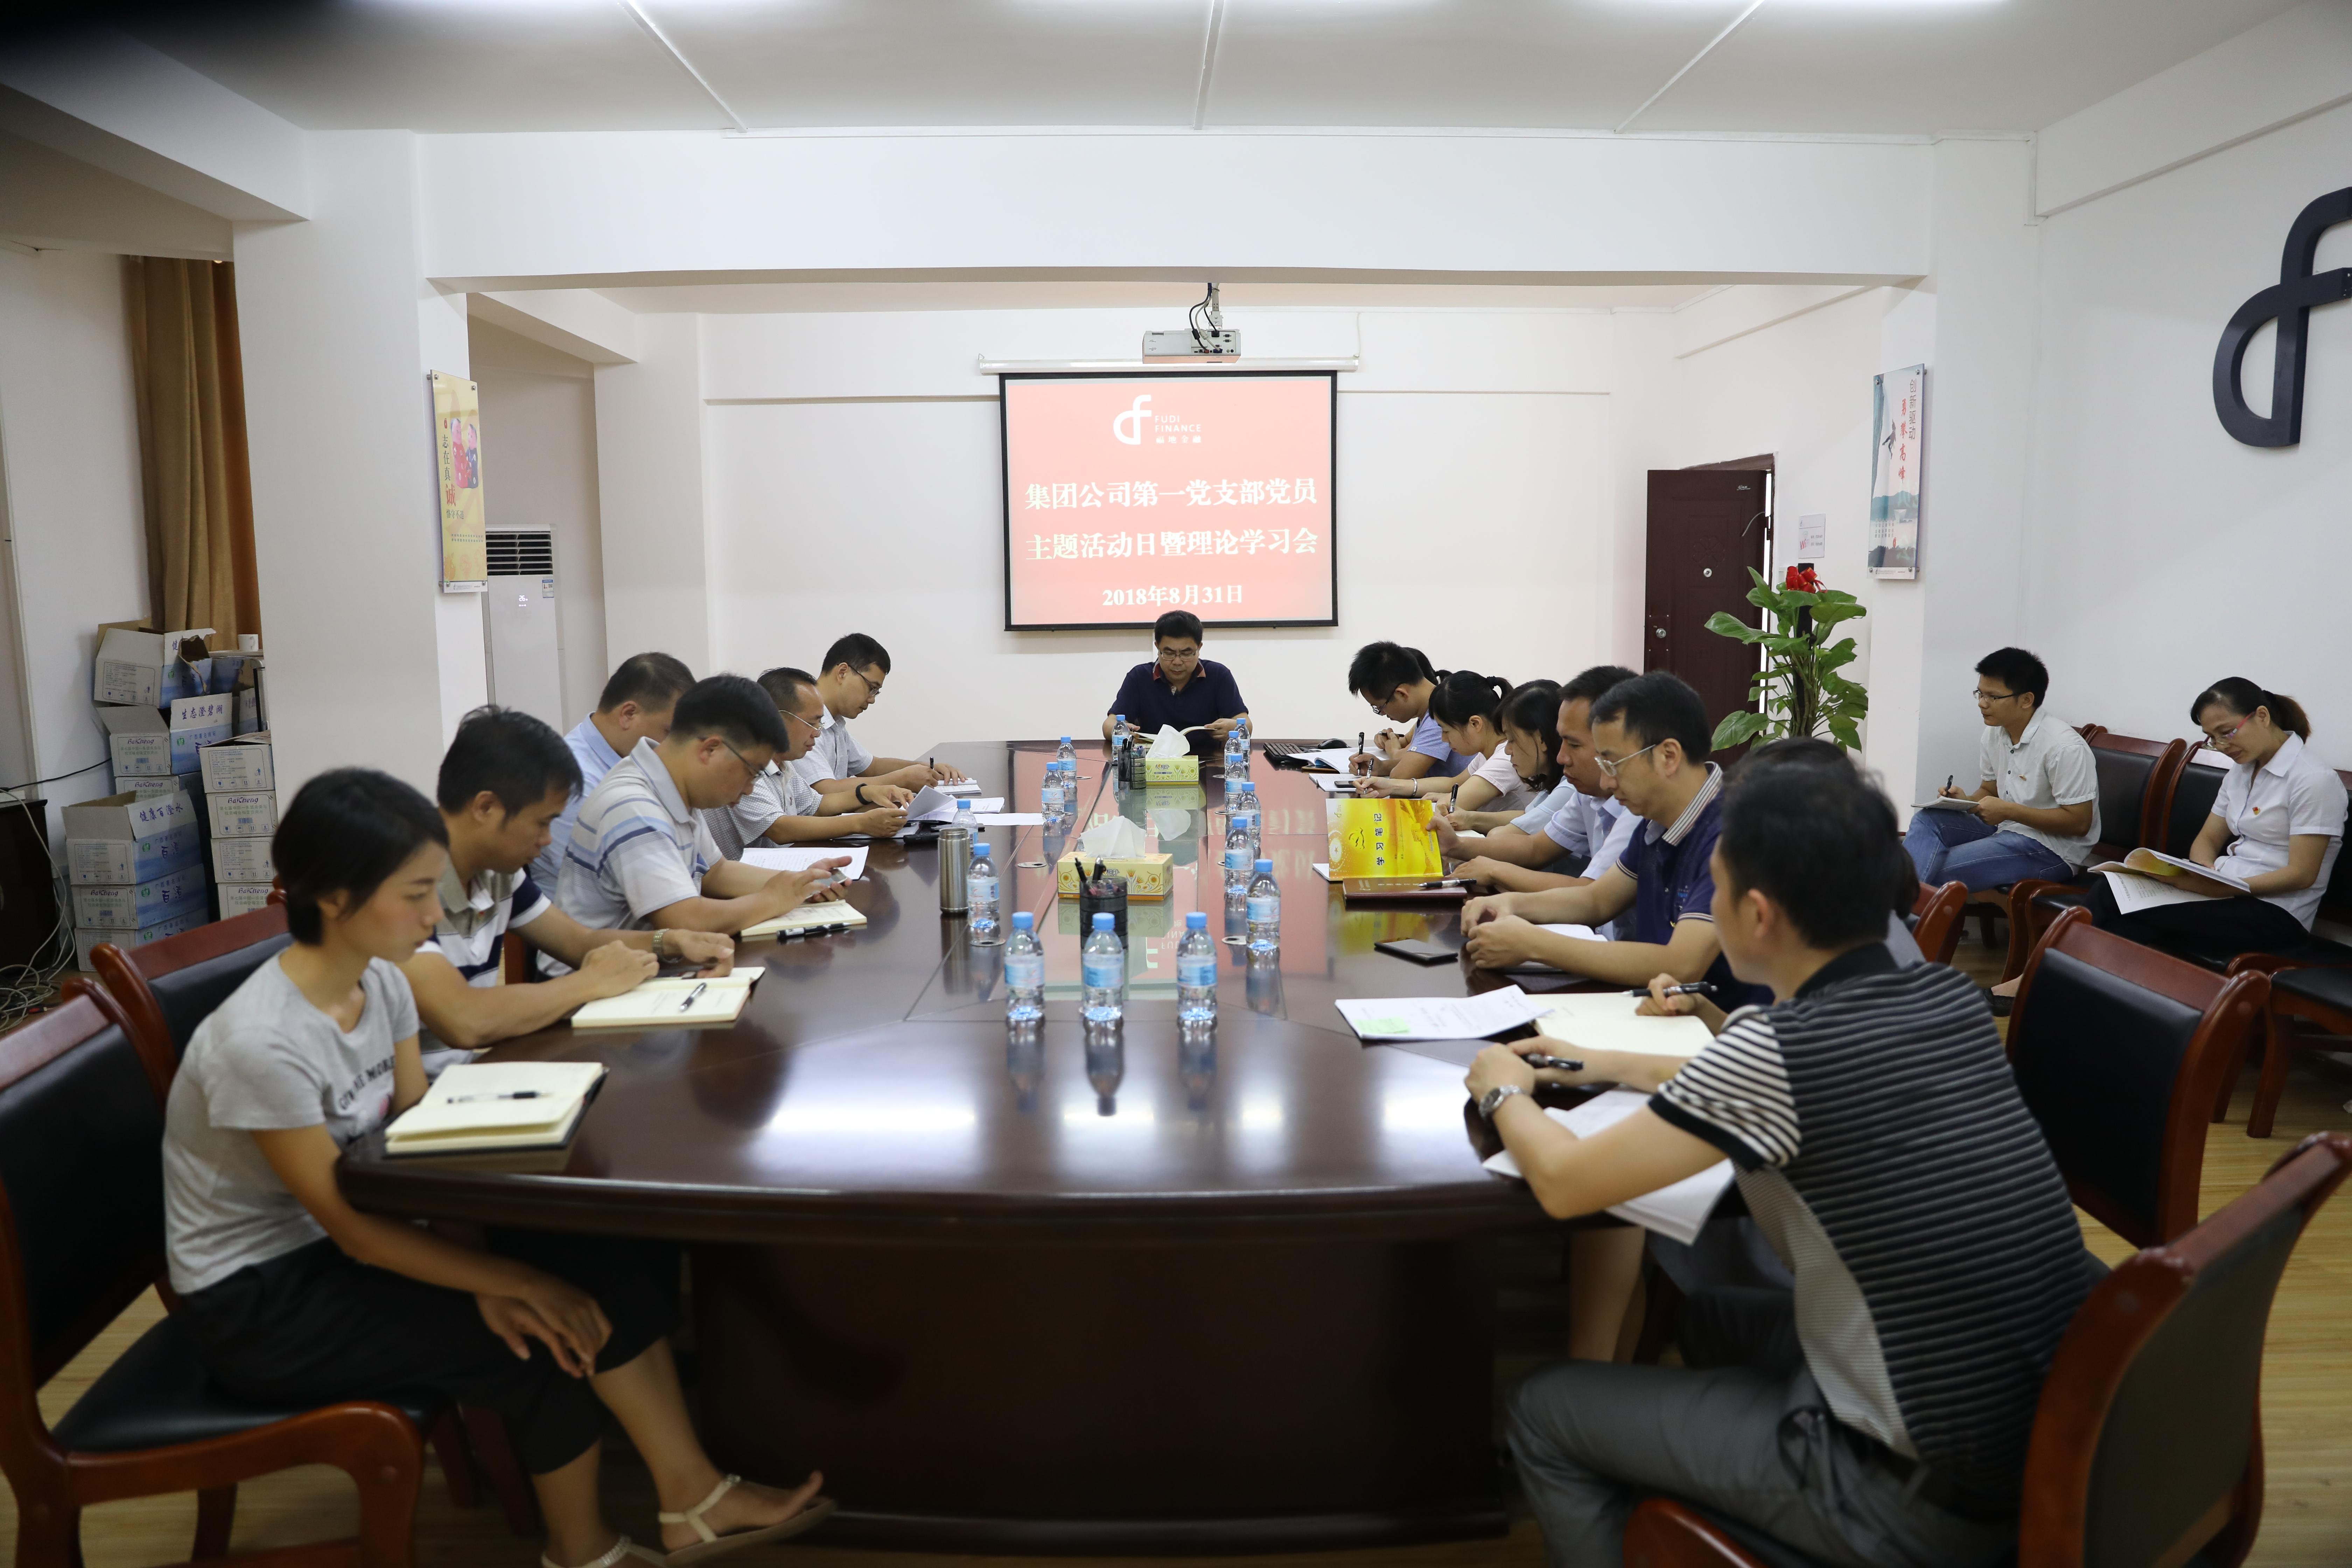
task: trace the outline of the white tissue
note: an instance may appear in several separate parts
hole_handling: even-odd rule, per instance
[[[1141,828],[1125,816],[1113,816],[1086,828],[1080,837],[1080,852],[1088,858],[1106,859],[1140,857],[1145,851],[1145,839]]]
[[[1190,744],[1184,733],[1171,726],[1163,725],[1154,737],[1146,755],[1154,759],[1181,757],[1190,754]]]

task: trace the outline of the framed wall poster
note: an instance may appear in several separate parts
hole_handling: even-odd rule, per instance
[[[487,592],[486,521],[479,444],[478,391],[476,382],[436,371],[430,374],[436,458],[436,501],[440,519],[442,589],[446,594]]]
[[[1922,363],[1874,377],[1874,434],[1867,569],[1873,576],[1910,580],[1917,576],[1919,531],[1923,489],[1924,400],[1927,368]]]

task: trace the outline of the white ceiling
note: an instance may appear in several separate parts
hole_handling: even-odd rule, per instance
[[[476,132],[895,126],[1306,126],[1618,128],[1749,6],[1749,0],[635,0],[643,22],[625,0],[329,0],[263,8],[169,6],[125,24],[152,45],[303,128]],[[2296,0],[1768,0],[1633,123],[1638,131],[1923,134],[1949,130],[2034,131],[2292,7]]]
[[[949,279],[934,281],[838,281],[781,284],[724,283],[609,288],[598,291],[635,312],[748,313],[998,310],[1156,309],[1181,311],[1202,297],[1200,282]],[[1349,309],[1675,309],[1718,287],[1703,281],[1614,285],[1542,285],[1235,281],[1223,284],[1219,300],[1224,308]]]

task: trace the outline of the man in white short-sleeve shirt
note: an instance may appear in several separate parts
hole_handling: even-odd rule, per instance
[[[727,675],[700,680],[678,700],[668,738],[658,744],[645,739],[607,774],[581,807],[566,857],[558,902],[583,927],[631,931],[667,926],[730,934],[780,916],[803,902],[845,858],[827,860],[801,872],[772,874],[723,858],[698,810],[735,805],[784,743],[783,722],[765,691],[747,678]]]
[[[864,713],[880,696],[892,665],[887,650],[872,637],[853,633],[840,637],[828,650],[816,683],[825,710],[821,731],[804,757],[789,765],[821,796],[848,790],[860,781],[918,790],[928,784],[962,781],[967,776],[952,765],[894,757],[876,757],[851,737],[846,721]]]
[[[1979,661],[1976,700],[1983,723],[1979,783],[1967,791],[1948,784],[1938,797],[1969,804],[1966,809],[1924,809],[1913,814],[1905,844],[1922,881],[1931,886],[1959,879],[1972,891],[2006,886],[2031,878],[2067,881],[2084,865],[2100,836],[2095,763],[2087,742],[2074,730],[2043,712],[2049,673],[2040,658],[2021,648],[2003,647]]]
[[[782,716],[788,742],[734,806],[703,810],[703,819],[727,859],[740,859],[747,845],[786,844],[858,834],[887,837],[905,826],[903,807],[911,798],[911,791],[857,778],[850,787],[820,795],[794,766],[824,734],[823,704],[815,679],[801,669],[781,667],[765,671],[758,679]]]

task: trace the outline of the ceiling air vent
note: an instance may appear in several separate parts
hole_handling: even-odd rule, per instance
[[[486,536],[488,576],[495,577],[551,574],[554,571],[551,531],[491,531]]]

